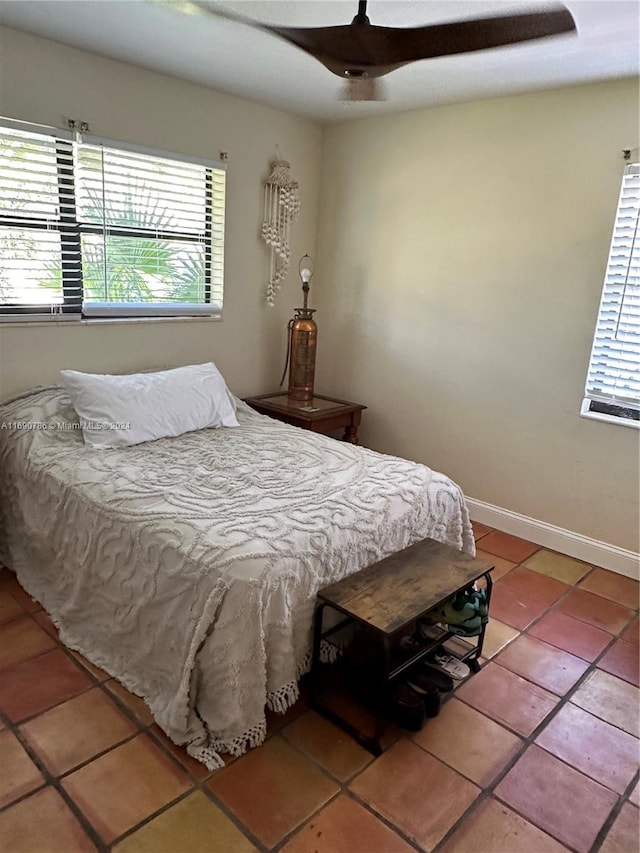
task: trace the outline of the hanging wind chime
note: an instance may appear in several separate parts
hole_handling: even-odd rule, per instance
[[[269,279],[266,290],[266,301],[269,306],[274,307],[275,296],[288,272],[291,258],[290,237],[291,225],[298,215],[300,208],[298,184],[291,176],[289,161],[277,160],[271,163],[271,173],[265,182],[264,205],[264,214],[261,232],[262,238],[270,248],[270,262]]]

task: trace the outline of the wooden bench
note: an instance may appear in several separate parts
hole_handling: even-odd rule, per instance
[[[492,584],[490,573],[493,568],[491,564],[430,539],[425,539],[319,591],[314,620],[314,635],[311,672],[310,706],[349,733],[374,755],[382,754],[381,739],[387,721],[383,707],[376,709],[376,725],[373,737],[368,736],[322,701],[319,688],[321,665],[320,657],[322,641],[353,622],[378,635],[380,650],[380,692],[387,692],[391,683],[407,670],[417,664],[438,646],[455,636],[452,631],[442,630],[418,652],[398,662],[393,660],[392,651],[395,639],[410,630],[414,622],[480,578],[486,578],[487,604],[490,600]],[[475,646],[459,656],[475,673],[480,667],[479,660],[482,650],[486,625],[483,625]],[[323,626],[325,608],[340,612],[346,618],[326,630]]]

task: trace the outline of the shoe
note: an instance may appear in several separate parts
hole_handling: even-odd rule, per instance
[[[461,625],[449,625],[448,629],[453,635],[464,637],[472,637],[479,636],[482,632],[484,625],[489,621],[479,616],[477,616]]]
[[[421,697],[424,705],[426,716],[432,718],[438,716],[440,709],[440,695],[437,687],[433,680],[423,671],[419,667],[408,675],[407,684]]]
[[[430,642],[437,638],[443,633],[449,630],[448,626],[440,622],[431,622],[425,617],[416,621],[416,637],[425,641]]]
[[[433,628],[433,624],[439,622],[445,624],[450,632],[463,636],[477,636],[481,633],[482,627],[488,620],[488,609],[486,593],[485,589],[478,590],[471,586],[457,593],[418,621],[417,626],[418,634],[427,639]]]
[[[399,646],[403,653],[412,656],[420,653],[425,650],[425,645],[419,636],[413,635],[407,635],[400,638]]]
[[[442,615],[442,620],[447,624],[461,624],[468,619],[478,615],[485,620],[488,616],[488,610],[486,589],[477,589],[472,586],[458,592],[433,611]]]
[[[444,649],[439,648],[423,662],[425,665],[458,681],[465,679],[470,675],[470,670],[469,666],[452,655],[448,654]]]
[[[424,661],[418,666],[423,669],[424,675],[432,682],[441,693],[447,693],[453,690],[454,686],[454,681],[450,676],[438,669],[433,668],[429,666],[428,661]]]
[[[422,696],[406,683],[401,683],[394,689],[390,702],[390,716],[398,726],[413,731],[420,731],[425,721],[426,709]]]

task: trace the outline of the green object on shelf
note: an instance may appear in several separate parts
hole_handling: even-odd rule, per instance
[[[463,636],[476,636],[480,634],[482,627],[488,620],[488,610],[486,589],[477,590],[472,586],[458,592],[448,600],[429,612],[429,620],[444,623],[452,633]]]

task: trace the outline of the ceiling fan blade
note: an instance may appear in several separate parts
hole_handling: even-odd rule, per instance
[[[360,3],[359,12],[350,24],[325,27],[291,27],[263,24],[231,11],[210,0],[178,0],[173,3],[188,12],[201,12],[244,24],[277,36],[308,53],[323,64],[330,71],[343,78],[370,78],[382,76],[413,61],[492,48],[574,32],[576,25],[570,12],[562,4],[536,12],[456,21],[443,24],[408,28],[384,27],[370,24],[366,14],[366,3]]]
[[[282,27],[260,24],[260,28],[277,35],[315,57],[334,73],[340,76],[380,76],[413,61],[498,47],[572,32],[576,30],[574,19],[565,7],[540,12],[457,21],[439,25],[431,25],[413,28],[392,28],[354,22],[350,25],[315,28]]]

